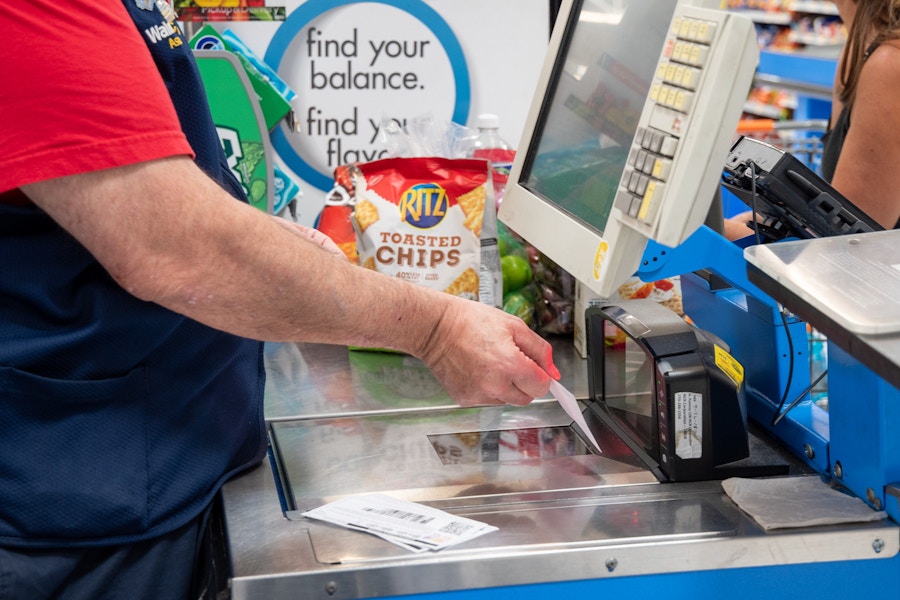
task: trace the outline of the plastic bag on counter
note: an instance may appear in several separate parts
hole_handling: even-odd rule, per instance
[[[378,131],[378,143],[389,157],[401,157],[405,158],[420,157],[469,158],[477,137],[478,132],[453,122],[435,118],[432,114],[428,113],[407,120],[405,126],[390,118],[383,117]]]
[[[541,253],[538,262],[540,266],[536,273],[535,282],[540,292],[540,296],[535,304],[536,318],[536,331],[542,335],[572,335],[574,326],[573,315],[575,280],[569,273]]]
[[[575,288],[575,280],[570,274],[501,223],[499,229],[501,264],[504,286],[504,310],[521,318],[541,335],[568,335],[574,333],[573,312]]]

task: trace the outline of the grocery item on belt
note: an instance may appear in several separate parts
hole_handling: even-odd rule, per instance
[[[358,165],[350,173],[353,178],[354,208],[351,221],[356,232],[357,249],[360,263],[365,267],[418,284],[473,300],[478,300],[481,264],[481,240],[486,202],[494,199],[487,160],[474,159],[452,159],[437,157],[414,157],[410,158],[390,158]]]
[[[649,298],[668,308],[677,314],[684,316],[680,280],[677,276],[654,281],[646,282],[635,276],[630,278],[619,287],[610,300],[623,300],[643,298]]]
[[[326,197],[325,204],[315,223],[315,228],[326,234],[333,240],[352,263],[359,264],[359,259],[356,242],[356,234],[352,223],[353,205],[355,198],[354,180],[362,176],[355,163],[338,166],[334,172],[335,185]]]

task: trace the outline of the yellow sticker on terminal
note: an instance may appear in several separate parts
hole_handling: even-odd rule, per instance
[[[599,281],[604,261],[610,245],[605,241],[601,241],[595,253],[592,272],[594,280]]]
[[[716,344],[714,347],[715,362],[722,372],[732,380],[738,388],[741,386],[744,378],[744,368],[738,361],[725,350]]]
[[[644,194],[638,214],[638,218],[642,220],[646,220],[653,202],[656,189],[656,182],[651,180],[648,184]]]

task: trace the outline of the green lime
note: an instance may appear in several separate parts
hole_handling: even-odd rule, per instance
[[[532,302],[523,294],[519,292],[511,292],[504,295],[503,310],[508,313],[520,318],[531,327],[534,321],[534,308]]]
[[[531,265],[527,259],[519,255],[512,254],[501,257],[501,268],[504,293],[514,291],[519,289],[531,282],[533,275]]]

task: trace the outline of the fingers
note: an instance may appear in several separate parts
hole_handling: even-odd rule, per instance
[[[522,352],[527,357],[533,361],[550,377],[554,379],[560,379],[560,373],[554,363],[552,356],[552,345],[527,327],[523,330],[516,330],[514,337],[514,342]]]
[[[507,403],[517,405],[526,404],[535,398],[544,397],[549,391],[551,378],[545,371],[534,365],[527,373],[521,372],[513,378],[512,385],[509,393],[505,397],[509,399]],[[526,397],[527,401],[522,401],[522,397]]]
[[[507,403],[495,398],[485,398],[477,399],[470,397],[462,398],[456,401],[458,405],[464,408],[482,407],[491,406],[500,406],[508,404]]]
[[[524,406],[532,402],[536,396],[530,395],[522,391],[513,385],[508,387],[504,392],[496,397],[485,396],[477,397],[473,394],[456,400],[457,404],[464,408],[488,406],[500,406],[505,405]]]
[[[544,392],[532,393],[525,392],[516,386],[511,389],[509,394],[505,398],[505,404],[517,406],[524,406],[532,402],[536,398],[545,395],[549,387],[549,379],[548,377],[546,389]]]
[[[528,404],[536,397],[547,397],[551,379],[560,379],[560,374],[553,361],[551,344],[529,328],[522,320],[495,309],[469,301],[457,305],[462,309],[460,318],[445,321],[453,326],[444,328],[440,337],[444,342],[439,355],[428,356],[430,366],[452,398],[463,407],[503,404],[520,406]],[[479,326],[474,332],[470,325],[478,321]]]
[[[528,405],[534,398],[545,397],[549,391],[551,376],[541,367],[517,348],[512,347],[505,359],[498,360],[497,364],[485,368],[484,372],[479,376],[474,378],[470,376],[466,378],[467,383],[466,388],[455,400],[462,406],[475,406],[505,404],[519,406]],[[558,377],[558,371],[553,367]]]
[[[552,353],[552,346],[548,342],[526,327],[525,331],[516,332],[514,338],[516,359],[507,374],[510,378],[508,387],[500,398],[507,404],[516,405],[524,405],[529,403],[535,398],[546,396],[549,391],[551,378],[558,379],[562,376],[553,362]]]

